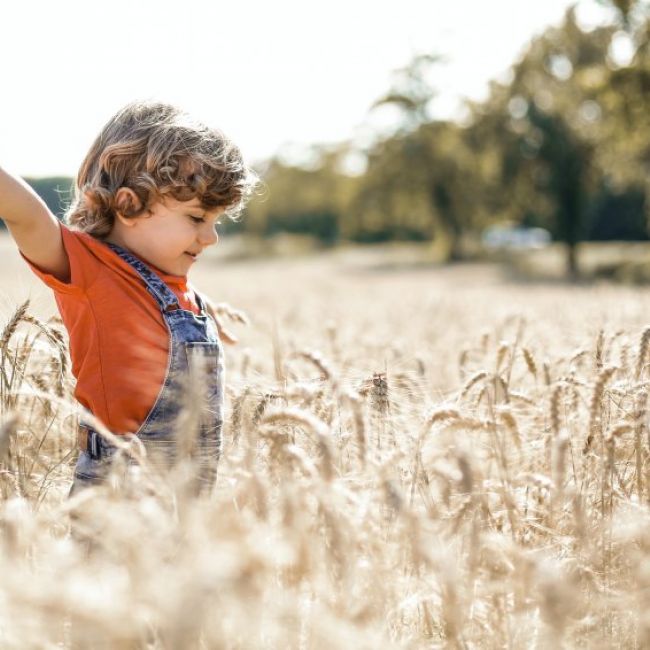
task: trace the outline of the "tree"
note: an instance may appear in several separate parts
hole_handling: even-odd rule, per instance
[[[415,56],[405,67],[395,70],[392,75],[393,81],[390,90],[371,104],[370,112],[384,106],[394,106],[401,110],[402,116],[402,122],[397,129],[397,133],[402,135],[416,129],[421,125],[431,121],[430,106],[437,93],[429,81],[434,67],[444,60],[442,56],[432,53],[424,53]]]
[[[584,217],[589,194],[589,181],[591,176],[593,159],[593,147],[577,135],[560,115],[547,114],[532,103],[528,112],[528,118],[533,129],[538,129],[541,141],[539,145],[537,156],[532,159],[539,169],[534,176],[536,181],[552,198],[556,233],[567,246],[567,275],[574,280],[578,275],[576,248],[584,230]]]
[[[352,191],[353,179],[340,172],[340,160],[347,152],[346,146],[317,147],[315,163],[308,168],[282,161],[279,157],[272,157],[263,176],[268,191],[262,200],[249,203],[244,221],[246,231],[261,236],[269,236],[281,231],[309,234],[330,245],[339,240],[342,218],[346,214]]]
[[[426,236],[440,239],[444,244],[446,260],[456,260],[462,257],[461,237],[471,223],[472,211],[470,205],[473,196],[467,192],[467,187],[475,178],[471,157],[464,140],[463,128],[453,122],[432,120],[430,116],[430,106],[437,92],[430,81],[434,68],[444,59],[437,54],[427,53],[415,56],[408,65],[394,72],[392,86],[388,92],[373,103],[370,111],[389,105],[399,108],[402,114],[402,121],[392,136],[375,144],[368,154],[369,162],[367,175],[360,183],[360,192],[356,205],[358,210],[373,213],[375,223],[391,221],[418,223],[417,229],[423,230]],[[428,224],[422,224],[423,215]]]
[[[577,24],[574,9],[569,9],[562,25],[550,28],[532,42],[523,56],[514,66],[512,81],[506,85],[493,84],[490,98],[482,105],[473,105],[472,131],[483,136],[485,145],[499,152],[499,172],[492,175],[492,182],[499,188],[507,190],[503,196],[511,207],[501,207],[519,222],[531,214],[552,231],[555,237],[567,245],[566,269],[569,277],[578,275],[576,252],[578,242],[589,232],[584,218],[589,212],[589,204],[603,174],[599,153],[599,142],[602,135],[602,111],[597,99],[608,76],[607,55],[616,27],[608,26],[584,33]]]

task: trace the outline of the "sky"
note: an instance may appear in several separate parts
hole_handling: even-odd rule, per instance
[[[607,21],[612,15],[594,0],[369,0],[113,0],[109,2],[61,0],[7,0],[0,7],[0,166],[24,176],[75,175],[82,159],[102,126],[119,107],[138,98],[175,102],[209,124],[219,128],[238,144],[248,162],[254,165],[277,153],[289,160],[302,160],[310,143],[361,142],[390,127],[391,115],[368,111],[372,103],[390,88],[392,71],[406,65],[416,53],[433,52],[446,58],[435,70],[433,81],[439,93],[431,106],[433,118],[460,118],[463,98],[484,99],[490,79],[503,79],[532,37],[561,20],[568,6],[576,3],[579,21],[586,29]]]

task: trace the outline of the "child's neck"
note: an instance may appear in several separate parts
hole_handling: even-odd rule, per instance
[[[110,234],[102,240],[106,243],[111,243],[127,250],[131,252],[130,248],[126,243],[114,229]]]

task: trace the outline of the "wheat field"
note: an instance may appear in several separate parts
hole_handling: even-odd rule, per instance
[[[198,500],[188,494],[185,466],[163,475],[151,470],[142,452],[131,465],[122,454],[107,485],[67,499],[75,456],[73,435],[77,417],[63,331],[47,289],[40,286],[5,237],[0,243],[6,271],[0,290],[0,577],[0,648],[311,649],[368,648],[650,648],[650,444],[647,414],[650,304],[647,291],[610,285],[513,284],[488,265],[440,267],[399,264],[388,250],[331,252],[321,257],[226,263],[217,254],[196,267],[193,280],[215,300],[246,312],[250,325],[226,324],[241,342],[226,349],[227,389],[224,448],[214,493]]]

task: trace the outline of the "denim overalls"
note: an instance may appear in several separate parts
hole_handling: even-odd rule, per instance
[[[145,283],[147,289],[157,302],[170,335],[170,346],[166,376],[158,396],[147,417],[135,434],[143,443],[152,465],[157,466],[162,462],[166,467],[173,464],[177,456],[178,449],[175,425],[183,404],[185,383],[192,372],[199,372],[192,396],[186,396],[195,407],[197,396],[200,401],[197,415],[198,435],[192,456],[197,462],[197,485],[200,492],[209,491],[216,479],[217,464],[221,451],[221,434],[223,418],[224,374],[223,348],[214,322],[207,312],[203,301],[197,292],[196,299],[201,311],[200,316],[180,308],[178,299],[157,274],[126,250],[111,243],[106,243],[112,250],[135,269]],[[75,469],[71,495],[83,487],[101,482],[105,477],[116,449],[82,419],[79,425],[88,431],[87,451],[81,451]]]

